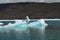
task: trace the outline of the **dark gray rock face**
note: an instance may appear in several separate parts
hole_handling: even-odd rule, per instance
[[[0,4],[0,19],[22,19],[26,17],[24,16],[29,16],[31,18],[40,18],[38,19],[43,18],[60,18],[60,3],[54,3],[50,4],[44,3],[33,3],[29,2],[31,3],[20,3],[12,4],[14,3],[10,4]]]

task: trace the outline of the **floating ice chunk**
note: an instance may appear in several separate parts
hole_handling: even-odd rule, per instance
[[[37,20],[44,26],[48,26],[48,24],[44,22],[46,21],[43,19],[39,19],[41,20]]]
[[[0,25],[3,25],[3,23],[0,23]]]

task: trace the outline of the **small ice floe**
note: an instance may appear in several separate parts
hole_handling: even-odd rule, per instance
[[[43,19],[39,19],[41,20],[37,20],[44,26],[48,26],[48,24],[44,22],[46,21]]]
[[[48,25],[49,24],[45,23],[44,19],[42,19],[35,21],[33,19],[33,21],[28,18],[30,17],[27,16],[25,21],[21,20],[15,20],[17,21],[13,24],[9,23],[8,25],[3,26],[3,28],[8,29],[26,29],[30,27],[31,29],[31,27],[34,28],[46,28],[44,27]]]
[[[2,23],[0,23],[0,26],[4,24]]]

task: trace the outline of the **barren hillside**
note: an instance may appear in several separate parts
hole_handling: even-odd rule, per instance
[[[15,4],[11,3],[13,4],[0,4],[0,19],[19,19],[17,18],[21,19],[19,18],[25,18],[25,16],[29,16],[31,18],[60,18],[60,3],[53,3],[49,4],[45,3],[13,3]]]

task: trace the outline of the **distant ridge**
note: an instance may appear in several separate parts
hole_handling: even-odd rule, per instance
[[[1,7],[0,12],[0,19],[22,19],[26,16],[28,15],[30,18],[38,18],[36,19],[40,18],[38,19],[43,18],[60,18],[60,3],[40,3],[30,2],[26,2],[24,3],[12,3],[4,4],[0,4],[0,9]]]

